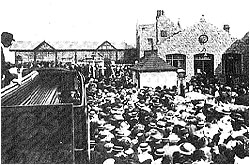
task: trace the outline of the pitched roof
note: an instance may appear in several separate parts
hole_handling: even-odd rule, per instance
[[[240,39],[236,40],[225,52],[225,54],[232,54],[230,53],[239,54],[248,54],[249,50],[249,33],[248,31],[242,39]]]
[[[132,67],[131,68],[132,70],[143,71],[150,71],[154,72],[165,71],[176,71],[177,69],[176,67],[172,66],[167,63],[161,58],[156,55],[156,54],[153,53],[150,55],[142,57],[140,62],[136,64]]]
[[[45,42],[57,50],[76,50],[74,49],[81,50],[93,50],[97,49],[100,45],[107,41],[102,42],[88,41],[15,41],[11,47],[10,50],[14,51],[17,50],[33,50],[41,44]],[[126,44],[128,43],[122,42],[109,42],[114,48],[119,50],[124,49],[129,49],[133,47],[133,46]]]
[[[160,55],[160,56],[164,56],[167,54],[173,54],[177,53],[182,54],[195,54],[200,53],[203,48],[203,45],[199,42],[198,38],[202,35],[207,35],[208,39],[207,43],[203,44],[206,46],[206,50],[208,53],[215,54],[222,53],[237,39],[232,37],[229,33],[224,30],[219,28],[208,22],[207,23],[203,16],[200,20],[200,21],[191,26],[184,29],[181,32],[177,33],[171,37],[167,40],[166,40],[158,46],[159,51]]]

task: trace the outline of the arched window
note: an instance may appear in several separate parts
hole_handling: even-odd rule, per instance
[[[170,55],[166,55],[166,62],[172,66],[179,68],[181,68],[185,70],[186,70],[186,55],[180,54],[168,54]]]

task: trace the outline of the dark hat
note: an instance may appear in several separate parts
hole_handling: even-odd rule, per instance
[[[204,161],[206,158],[205,154],[203,150],[195,150],[193,153],[193,157],[194,161],[203,159]]]
[[[15,41],[13,38],[13,34],[12,34],[8,32],[3,32],[1,35],[1,43],[5,46],[8,42]]]
[[[188,130],[189,129],[183,128],[180,129],[180,134],[183,135],[189,133]]]

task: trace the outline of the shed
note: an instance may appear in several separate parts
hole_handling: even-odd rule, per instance
[[[147,55],[141,58],[140,62],[136,64],[133,67],[129,68],[132,70],[133,76],[133,83],[139,84],[138,85],[139,88],[146,86],[154,88],[158,86],[162,87],[165,86],[169,88],[172,88],[172,86],[177,86],[177,68],[166,63],[163,59],[156,55],[156,52],[152,52]]]

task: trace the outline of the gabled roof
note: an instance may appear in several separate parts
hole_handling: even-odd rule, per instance
[[[106,46],[107,47],[108,47],[112,49],[116,49],[110,42],[106,41],[105,40],[102,44],[97,47],[97,49],[101,49],[101,48]],[[109,48],[107,48],[107,49],[108,49]]]
[[[134,70],[145,72],[151,72],[168,71],[176,71],[177,69],[176,67],[172,66],[167,63],[161,58],[156,55],[156,54],[153,53],[150,55],[142,57],[140,62],[134,65],[131,69]]]
[[[17,41],[13,42],[13,43],[10,48],[10,50],[33,50],[41,43],[43,42],[41,41]]]
[[[55,50],[55,48],[53,47],[45,41],[44,41],[38,45],[34,50]]]
[[[131,49],[132,47],[132,46],[127,44],[124,42],[110,42],[106,41],[102,42],[88,41],[15,41],[11,47],[10,46],[10,50],[15,51],[26,51],[24,50],[32,51],[36,48],[46,43],[47,44],[56,50],[95,50],[104,44],[108,44],[112,45],[113,48],[117,50]]]
[[[224,54],[233,54],[231,53],[238,54],[248,54],[249,52],[249,33],[248,31],[242,39],[240,39],[236,40],[225,52]]]
[[[185,54],[196,54],[202,51],[203,47],[199,42],[198,38],[202,35],[207,35],[208,39],[208,40],[204,45],[206,47],[206,51],[209,53],[214,54],[223,53],[236,39],[232,37],[229,33],[222,29],[220,29],[212,24],[206,21],[203,16],[200,20],[200,21],[189,27],[188,27],[177,34],[173,35],[170,39],[166,40],[158,46],[158,48],[163,51],[158,51],[161,53],[160,56],[164,56],[167,54],[172,54],[176,53]]]

